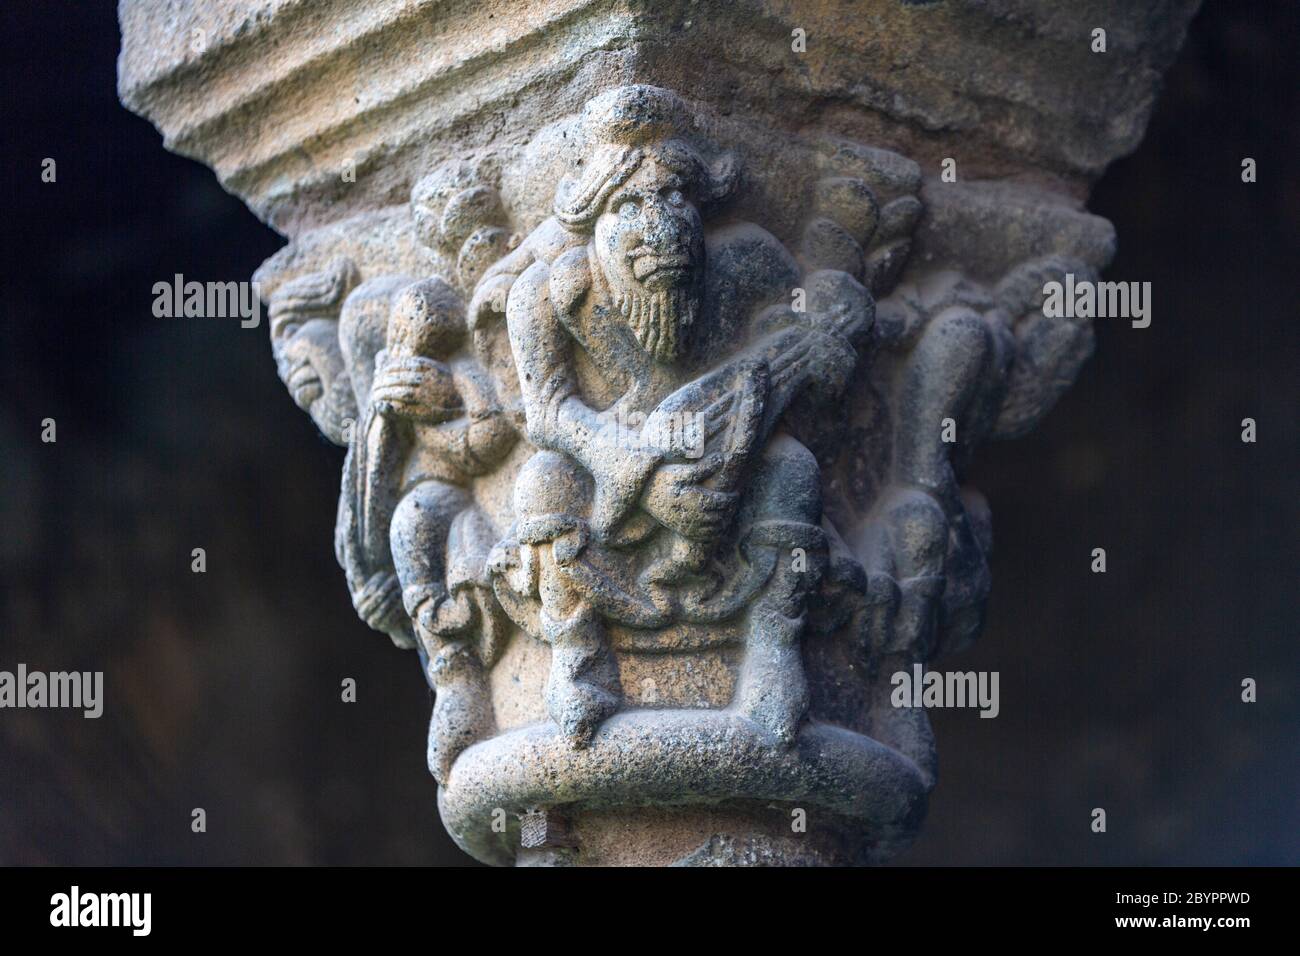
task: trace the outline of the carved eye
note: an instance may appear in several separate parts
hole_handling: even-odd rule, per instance
[[[618,208],[618,214],[622,219],[627,220],[635,218],[639,211],[639,203],[633,199],[629,199],[622,202]]]
[[[299,331],[302,326],[302,321],[296,318],[289,318],[281,321],[275,328],[275,337],[283,341],[293,337]]]
[[[684,197],[680,190],[675,188],[669,190],[666,194],[666,198],[669,204],[676,206],[682,206],[685,201]]]

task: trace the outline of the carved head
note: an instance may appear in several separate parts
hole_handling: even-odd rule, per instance
[[[271,339],[279,376],[289,390],[296,404],[310,415],[325,436],[337,444],[345,444],[344,432],[346,420],[356,417],[356,405],[338,340],[338,317],[343,301],[357,279],[356,269],[348,259],[337,259],[322,271],[301,276],[283,284],[272,297],[269,308]]]
[[[564,181],[556,196],[555,215],[568,229],[589,236],[594,261],[608,290],[611,305],[620,313],[641,346],[659,362],[671,363],[683,355],[699,311],[705,267],[704,238],[701,208],[727,194],[735,181],[735,168],[730,155],[711,165],[681,134],[688,125],[684,104],[669,92],[647,87],[624,87],[592,102],[587,111],[602,140],[581,160],[582,174]]]

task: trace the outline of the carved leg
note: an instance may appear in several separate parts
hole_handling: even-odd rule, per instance
[[[475,651],[463,641],[450,641],[443,644],[429,663],[429,681],[435,692],[435,700],[428,735],[428,761],[431,772],[439,784],[445,784],[454,761],[469,746],[495,732],[495,721],[485,671]]]
[[[939,605],[948,581],[945,570],[950,531],[955,529],[960,539],[967,538],[967,521],[951,462],[953,445],[943,440],[945,421],[951,419],[957,443],[973,443],[972,407],[987,380],[995,351],[992,335],[983,318],[971,309],[954,305],[935,315],[912,351],[902,381],[900,416],[895,442],[894,488],[886,497],[881,507],[892,548],[901,595],[892,645],[925,659],[936,647]]]
[[[579,558],[589,538],[586,518],[591,508],[592,482],[569,458],[550,452],[538,452],[525,464],[515,484],[516,533],[521,545],[520,563],[536,568],[536,586],[541,605],[539,617],[542,636],[552,647],[551,665],[544,696],[549,716],[575,747],[586,747],[601,722],[616,711],[622,700],[616,660],[609,646],[603,620],[560,566]]]
[[[428,676],[436,697],[429,732],[429,767],[440,784],[445,782],[455,759],[465,748],[495,731],[495,722],[484,670],[473,647],[468,644],[475,619],[472,603],[464,592],[456,599],[449,598],[445,579],[447,534],[454,519],[469,504],[463,490],[433,479],[414,487],[395,509],[391,527],[391,548],[397,576],[402,586],[403,603],[429,659]]]
[[[462,490],[440,481],[430,480],[418,485],[404,496],[394,512],[390,532],[390,545],[395,569],[402,588],[403,605],[419,630],[435,634],[437,611],[447,595],[446,580],[446,547],[450,526],[457,514],[472,504]],[[432,656],[436,649],[436,643],[427,649]]]
[[[583,604],[570,617],[557,620],[542,610],[542,631],[553,649],[545,696],[548,713],[574,747],[585,747],[603,720],[616,711],[621,701],[621,690],[615,658],[609,647],[603,623],[589,605]]]
[[[945,586],[944,570],[949,528],[949,523],[940,505],[929,493],[913,488],[895,488],[883,502],[885,524],[888,531],[895,564],[894,573],[901,594],[895,618],[890,648],[914,654],[920,659],[927,658],[933,645],[939,605]]]
[[[762,594],[750,611],[745,656],[733,705],[787,746],[793,743],[809,703],[809,691],[803,665],[801,640],[806,624],[806,596],[815,589],[827,562],[826,536],[820,527],[821,503],[817,464],[811,453],[792,437],[778,435],[772,439],[750,485],[751,502],[741,519],[749,525],[748,538],[752,544],[774,547],[778,553],[776,568]]]
[[[780,609],[781,602],[763,599],[751,611],[749,629],[746,642],[746,655],[735,697],[735,705],[742,714],[767,730],[786,746],[793,744],[800,723],[809,705],[809,692],[802,660],[801,639],[806,623],[806,615],[789,616]]]
[[[983,319],[971,309],[953,306],[933,318],[911,353],[901,383],[899,424],[896,431],[894,475],[900,483],[919,485],[946,503],[955,495],[955,481],[950,462],[954,444],[943,440],[945,418],[954,421],[956,444],[970,442],[975,436],[967,435],[968,413],[978,390],[984,383],[993,351],[992,336]]]

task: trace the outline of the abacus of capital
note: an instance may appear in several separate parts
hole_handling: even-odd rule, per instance
[[[1050,410],[1093,349],[1091,320],[1043,313],[1045,284],[1095,278],[1114,252],[1111,225],[1082,209],[1092,180],[1137,141],[1196,2],[910,1],[434,0],[122,0],[119,95],[161,130],[168,148],[200,160],[289,243],[257,271],[279,377],[326,437],[346,448],[334,546],[364,634],[369,629],[412,653],[435,692],[427,749],[444,826],[476,859],[499,864],[853,864],[889,859],[917,834],[936,775],[936,747],[924,709],[893,707],[889,675],[942,661],[977,638],[990,588],[991,514],[962,476],[981,443],[1023,435]]]

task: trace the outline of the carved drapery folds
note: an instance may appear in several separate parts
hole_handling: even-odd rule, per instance
[[[708,83],[667,88],[696,69],[675,58],[659,64],[652,41],[622,70],[589,58],[567,79],[503,110],[520,125],[436,133],[424,164],[402,144],[384,186],[376,150],[332,188],[314,172],[281,198],[250,159],[231,167],[236,186],[295,235],[258,273],[279,375],[328,440],[346,447],[334,544],[359,620],[417,655],[435,695],[427,750],[444,825],[467,852],[491,863],[839,863],[884,860],[914,837],[935,779],[935,748],[925,710],[890,706],[890,675],[965,647],[978,635],[990,586],[991,513],[962,475],[981,442],[1023,434],[1050,409],[1093,348],[1089,321],[1043,316],[1044,283],[1096,274],[1112,252],[1109,224],[1077,209],[1071,177],[1097,164],[1077,156],[1020,164],[1021,181],[942,182],[889,124],[835,121],[833,108],[806,125],[771,122],[771,104],[746,80],[732,104]],[[830,53],[808,83],[838,90],[842,54]],[[610,30],[641,22],[636,4],[598,21]],[[136,108],[154,109],[158,83],[139,83]],[[1053,150],[1030,123],[1028,152]]]

